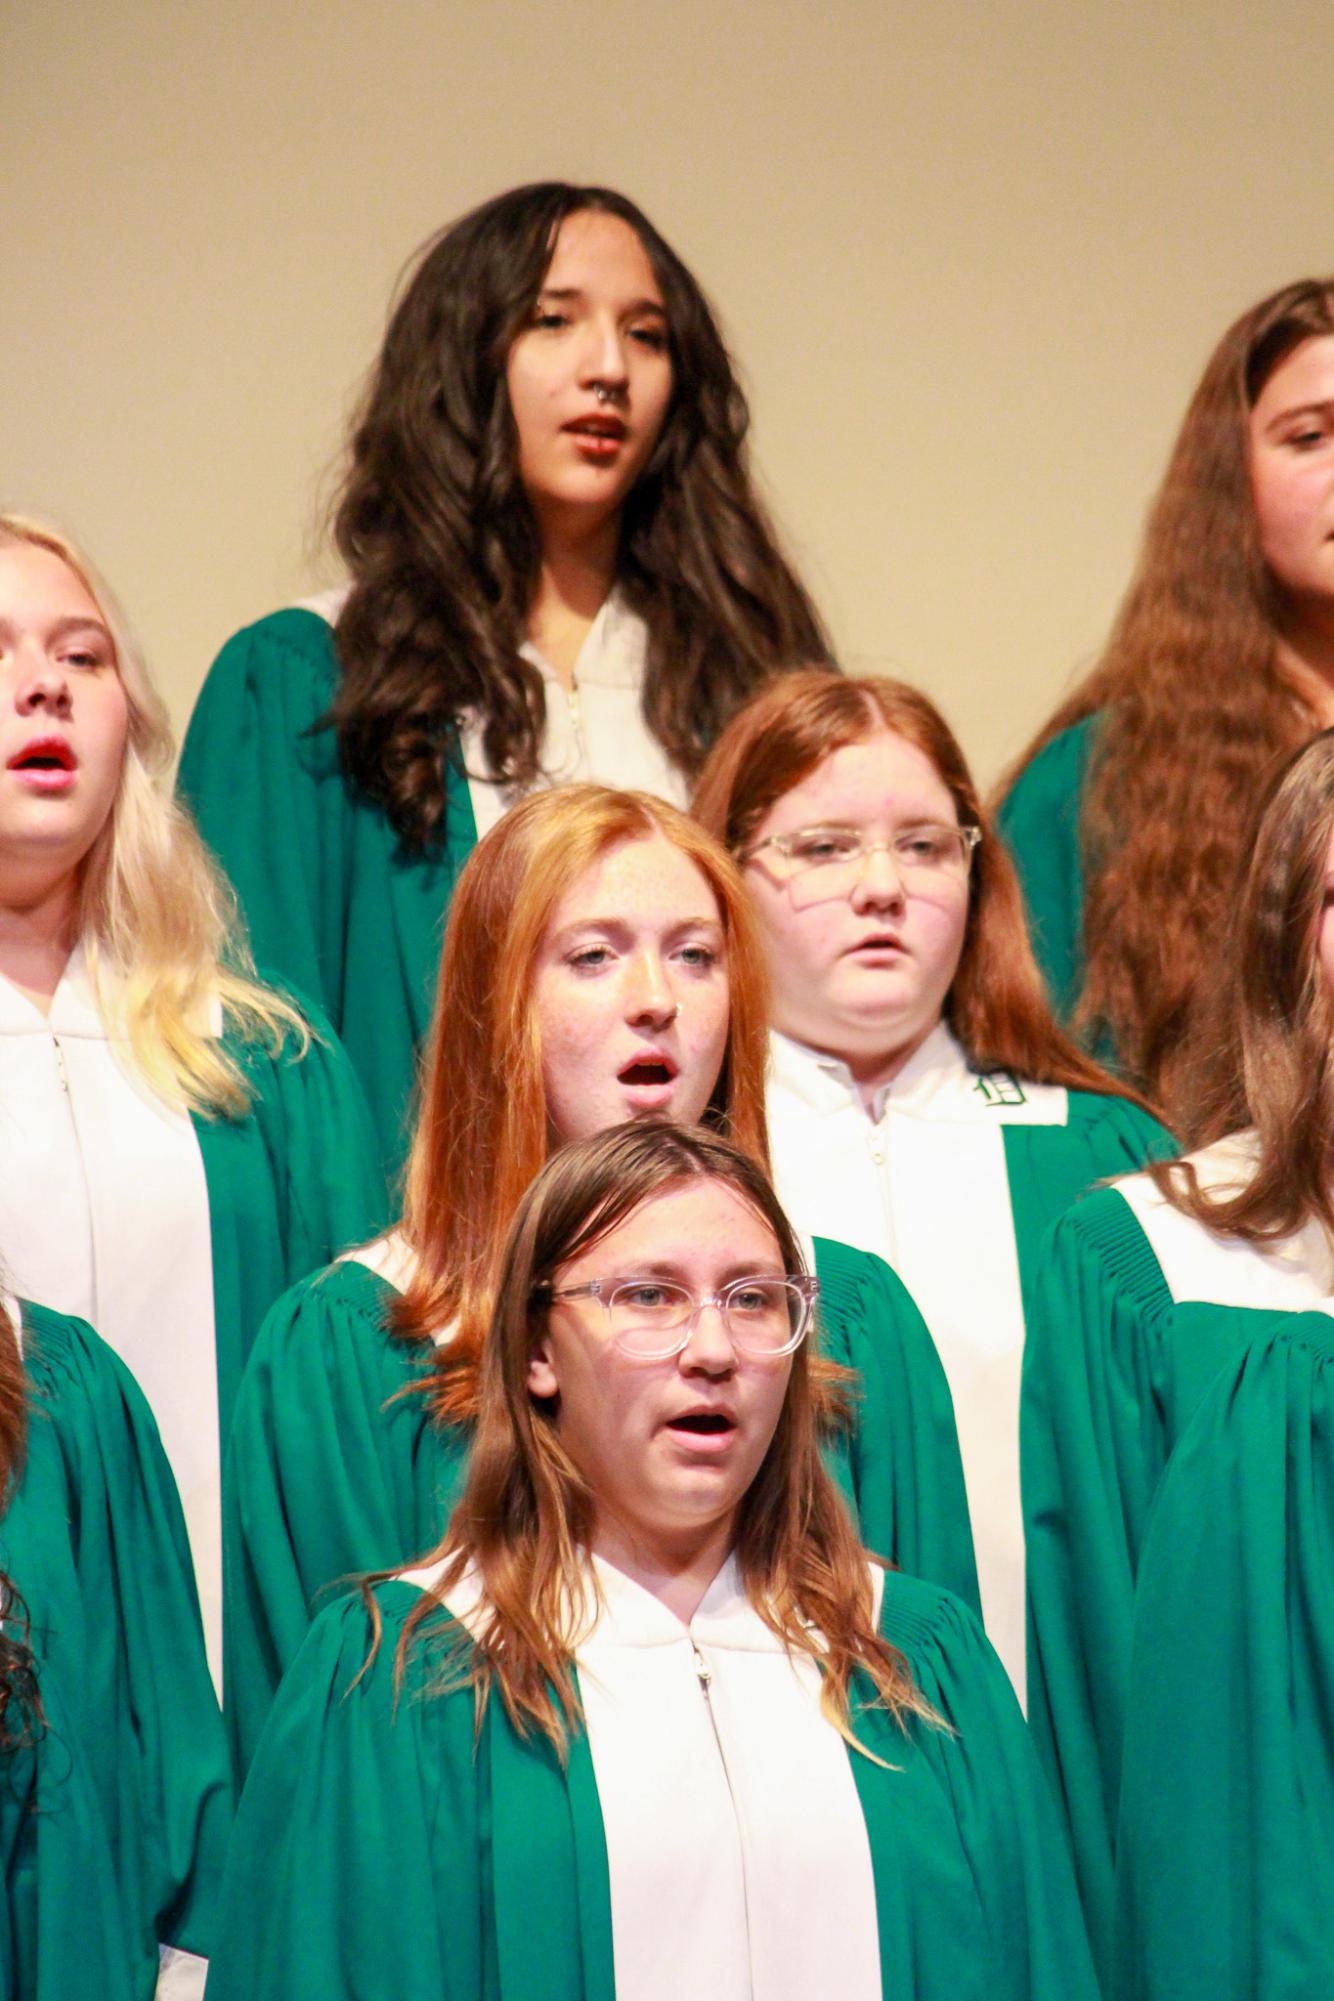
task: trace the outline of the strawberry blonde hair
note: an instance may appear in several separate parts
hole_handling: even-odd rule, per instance
[[[612,849],[624,843],[662,837],[700,869],[719,906],[729,990],[729,1031],[722,1067],[704,1118],[763,1167],[768,1157],[763,1104],[767,1001],[763,956],[740,877],[730,857],[681,811],[651,795],[582,784],[539,792],[516,805],[481,842],[465,864],[452,895],[425,1067],[420,1111],[409,1159],[403,1231],[416,1259],[415,1275],[392,1309],[392,1327],[405,1338],[424,1342],[447,1324],[455,1330],[426,1386],[442,1421],[468,1417],[476,1407],[476,1364],[491,1316],[501,1247],[520,1198],[547,1158],[550,1140],[537,1017],[532,1002],[534,968],[545,935],[565,891]]]
[[[1093,756],[1081,806],[1080,837],[1084,866],[1084,982],[1074,1019],[1081,1033],[1110,1033],[1121,1068],[1164,1104],[1174,1125],[1191,1123],[1190,1088],[1181,1071],[1192,1018],[1221,954],[1232,892],[1246,860],[1244,837],[1258,796],[1278,761],[1312,735],[1319,719],[1282,669],[1279,647],[1284,611],[1282,592],[1263,559],[1250,479],[1248,418],[1271,375],[1304,341],[1334,335],[1334,278],[1293,283],[1259,302],[1230,326],[1210,359],[1187,411],[1149,517],[1139,563],[1100,662],[1057,710],[1004,782],[1008,789],[1052,738],[1088,716],[1098,716]]]
[[[297,1010],[256,981],[238,922],[234,895],[205,848],[189,816],[171,797],[169,784],[174,748],[164,705],[149,679],[143,656],[122,607],[85,553],[51,526],[16,514],[0,513],[0,545],[28,544],[53,554],[83,584],[107,627],[128,709],[128,729],[121,775],[111,812],[81,866],[77,926],[94,992],[105,1015],[125,1035],[141,1079],[172,1108],[236,1117],[248,1110],[251,1094],[238,1068],[209,1028],[212,1003],[219,1002],[250,1039],[264,1039],[276,1052],[289,1032],[303,1054],[309,1033]]]
[[[966,932],[960,962],[945,1005],[945,1016],[973,1065],[979,1070],[1004,1069],[1035,1081],[1128,1096],[1063,1034],[1051,1012],[1029,941],[1016,871],[979,798],[960,747],[940,713],[926,697],[905,683],[882,677],[852,678],[811,669],[789,675],[756,697],[728,724],[709,757],[693,802],[695,817],[736,856],[743,852],[773,805],[838,750],[890,730],[925,754],[952,798],[960,824],[980,826],[983,837],[972,859]]]
[[[529,1362],[550,1308],[545,1289],[562,1268],[647,1204],[695,1179],[714,1180],[735,1192],[773,1232],[787,1271],[803,1270],[800,1246],[756,1159],[703,1130],[654,1122],[623,1125],[561,1148],[543,1168],[513,1214],[481,1357],[477,1421],[466,1486],[433,1561],[444,1561],[444,1573],[408,1616],[395,1662],[399,1678],[414,1637],[468,1570],[476,1571],[482,1587],[480,1624],[448,1651],[438,1689],[472,1684],[480,1713],[494,1691],[520,1735],[544,1734],[562,1757],[582,1711],[574,1674],[575,1650],[597,1615],[597,1590],[586,1565],[596,1523],[593,1494],[559,1439],[555,1400],[535,1400],[527,1388]],[[739,1508],[734,1549],[750,1603],[793,1654],[813,1656],[822,1668],[821,1707],[831,1722],[854,1745],[849,1719],[853,1674],[865,1673],[882,1705],[902,1721],[910,1712],[930,1716],[902,1657],[876,1630],[868,1559],[822,1461],[818,1439],[845,1373],[819,1360],[806,1341],[794,1352],[778,1429]],[[375,1650],[381,1634],[378,1607],[368,1591]]]

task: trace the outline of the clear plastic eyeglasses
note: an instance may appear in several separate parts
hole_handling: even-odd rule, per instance
[[[537,1301],[591,1297],[598,1299],[604,1310],[612,1343],[623,1353],[644,1360],[666,1359],[683,1351],[705,1306],[715,1306],[721,1314],[734,1347],[750,1357],[772,1359],[794,1352],[806,1334],[819,1291],[819,1280],[811,1275],[777,1277],[758,1275],[731,1280],[719,1293],[697,1296],[689,1287],[651,1277],[630,1278],[614,1282],[597,1279],[566,1287],[539,1286],[534,1296]]]
[[[904,828],[887,840],[870,840],[861,828],[836,824],[820,825],[772,836],[741,852],[739,860],[744,864],[771,850],[775,872],[786,884],[793,907],[798,909],[843,897],[854,887],[868,858],[877,851],[891,854],[906,893],[930,897],[952,882],[967,881],[973,851],[982,839],[981,827],[925,823]]]

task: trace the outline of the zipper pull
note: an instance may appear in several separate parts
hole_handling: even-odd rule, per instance
[[[67,1096],[69,1095],[69,1086],[65,1060],[61,1043],[58,1038],[53,1038],[53,1044],[55,1052],[56,1064],[61,1087]]]
[[[712,1679],[712,1672],[699,1649],[696,1645],[693,1649],[695,1670],[706,1696]]]
[[[582,718],[578,684],[572,679],[567,695],[568,710],[576,746],[576,753],[580,761],[583,761],[585,749],[582,726]]]

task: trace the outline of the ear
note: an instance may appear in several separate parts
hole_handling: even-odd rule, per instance
[[[549,1336],[544,1336],[534,1348],[530,1356],[527,1378],[527,1386],[530,1396],[541,1399],[551,1399],[558,1395],[559,1385],[552,1345]]]

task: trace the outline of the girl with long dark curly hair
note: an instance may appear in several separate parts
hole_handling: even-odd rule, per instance
[[[1273,766],[1334,717],[1334,279],[1289,284],[1244,313],[1220,340],[1192,399],[1150,516],[1140,563],[1100,663],[1057,709],[1013,774],[998,817],[1018,861],[1040,959],[1058,1010],[1163,1107],[1175,1127],[1191,1118],[1180,1054],[1226,929],[1232,889],[1244,859],[1243,832]]]
[[[612,191],[550,182],[507,191],[449,226],[424,251],[394,311],[354,431],[334,529],[351,588],[259,621],[225,647],[202,692],[182,756],[181,785],[240,894],[257,956],[322,1001],[363,1075],[389,1161],[402,1159],[415,1050],[429,1020],[441,919],[461,862],[514,798],[539,785],[589,778],[683,799],[709,744],[733,711],[772,673],[828,655],[818,614],[778,546],[746,465],[747,406],[709,304],[687,268],[634,204]]]

